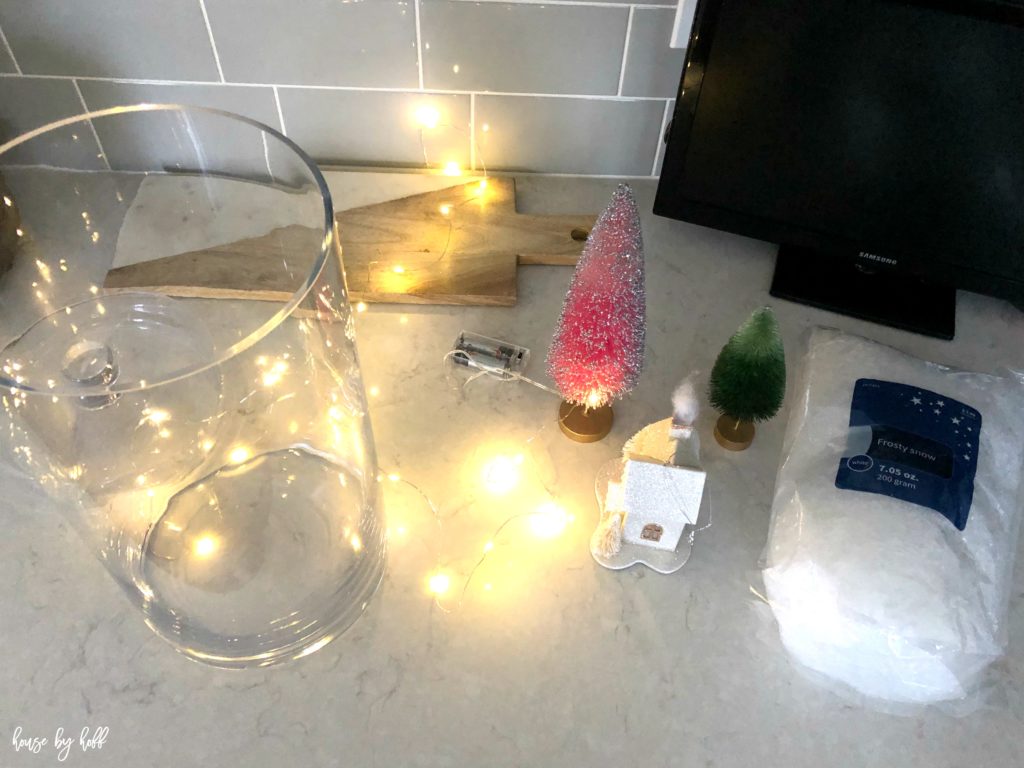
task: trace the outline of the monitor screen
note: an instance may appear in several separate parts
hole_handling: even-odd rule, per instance
[[[885,0],[702,0],[694,27],[654,211],[773,241],[839,252],[866,253],[968,288],[1024,297],[1024,6],[983,2],[899,2]]]

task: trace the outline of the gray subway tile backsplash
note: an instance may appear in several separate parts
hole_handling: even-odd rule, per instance
[[[485,91],[614,95],[617,90],[629,11],[624,7],[606,7],[483,2],[476,3],[459,0],[421,0],[424,81],[427,88]]]
[[[648,175],[659,172],[661,157],[660,131],[666,105],[675,96],[685,53],[667,47],[676,0],[577,0],[551,3],[534,0],[163,0],[0,0],[0,25],[13,55],[0,43],[0,128],[7,136],[81,110],[76,84],[90,109],[144,101],[208,105],[244,114],[283,131],[316,158],[324,163],[424,167],[454,162],[469,167],[558,173]],[[149,138],[100,136],[113,166],[140,167],[163,156],[159,141],[181,140],[172,121],[154,118]],[[439,126],[422,130],[414,115],[425,104],[437,109]],[[96,164],[96,146],[86,147],[78,161]]]
[[[279,0],[205,0],[225,77],[228,81],[285,84],[412,88],[418,87],[415,8],[413,0],[373,0],[369,2],[341,2],[337,0],[303,0],[299,3]]]
[[[17,71],[14,60],[8,52],[6,46],[3,45],[2,40],[0,40],[0,73],[16,73]]]
[[[97,120],[94,125],[112,167],[116,169],[153,170],[174,166],[191,167],[216,161],[225,167],[244,167],[249,158],[262,156],[265,150],[261,141],[253,131],[250,146],[235,146],[223,120],[216,118],[200,118],[186,125],[176,113],[157,113],[141,116],[131,123]],[[243,115],[280,129],[272,87],[259,87],[177,84],[148,84],[95,81],[81,81],[80,86],[83,97],[90,110],[140,103],[169,103],[211,107]],[[197,158],[194,134],[201,131],[206,158]]]
[[[176,80],[219,80],[218,72],[198,0],[89,0],[85,3],[62,0],[0,0],[0,23],[24,74],[63,75]]]
[[[623,96],[674,97],[677,91],[685,58],[685,50],[669,48],[669,43],[675,13],[674,9],[652,9],[636,8],[630,30],[630,40],[623,79],[622,92]]]
[[[466,95],[435,95],[419,93],[325,90],[282,88],[279,92],[287,134],[318,161],[344,165],[423,165],[425,151],[428,162],[434,166],[453,161],[466,168],[470,163],[470,97]],[[422,145],[416,115],[421,108],[436,110],[439,125],[423,132]]]
[[[269,87],[195,84],[168,84],[138,83],[85,80],[79,83],[83,97],[90,110],[95,110],[144,102],[153,103],[170,103],[210,107],[237,113],[254,119],[280,130],[273,89]]]
[[[476,103],[476,129],[478,152],[492,168],[544,172],[650,176],[665,103],[651,100],[630,101],[543,97],[502,96],[477,96]]]
[[[57,120],[79,114],[83,111],[73,83],[66,79],[2,77],[0,81],[0,144],[13,139],[25,132]],[[61,156],[54,155],[52,146],[46,154],[36,154],[33,149],[41,139],[31,140],[23,148],[13,150],[18,154],[4,158],[4,163],[32,163],[44,158],[55,165],[70,168],[97,170],[104,168],[102,159],[98,157],[99,149],[87,124],[83,123],[61,128],[61,139],[51,142],[54,147],[62,147]]]

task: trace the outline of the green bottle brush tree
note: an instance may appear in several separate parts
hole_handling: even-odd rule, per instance
[[[755,311],[729,340],[720,353],[713,367],[710,378],[710,403],[722,414],[715,427],[715,439],[728,450],[745,450],[753,440],[755,432],[754,422],[769,420],[777,413],[783,402],[786,379],[784,349],[778,323],[771,308],[765,307]]]

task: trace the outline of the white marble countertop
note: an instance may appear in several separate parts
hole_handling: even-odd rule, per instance
[[[802,334],[814,324],[836,325],[940,362],[987,370],[1002,365],[1024,368],[1024,316],[1001,301],[961,294],[957,341],[948,344],[767,298],[774,248],[766,244],[644,214],[649,322],[646,371],[636,392],[616,407],[615,431],[602,443],[580,446],[561,437],[555,424],[556,398],[524,384],[481,381],[460,397],[446,383],[440,360],[462,328],[524,344],[534,352],[529,371],[543,379],[543,359],[571,272],[563,267],[522,268],[519,305],[508,309],[377,305],[356,318],[367,386],[380,388],[370,404],[382,468],[420,486],[438,505],[444,523],[437,527],[421,499],[404,482],[384,483],[392,540],[386,579],[364,615],[345,635],[307,659],[267,670],[221,671],[187,661],[149,631],[91,552],[26,479],[3,470],[0,551],[0,736],[0,767],[59,764],[51,745],[35,755],[12,749],[13,732],[52,739],[56,729],[110,728],[103,749],[83,753],[76,743],[64,765],[159,766],[528,766],[840,766],[1012,768],[1024,764],[1024,570],[1019,564],[1010,611],[1008,656],[993,669],[985,706],[961,720],[936,711],[901,718],[861,709],[808,682],[793,668],[780,644],[769,609],[749,591],[760,586],[757,562],[767,534],[771,493],[787,412],[761,428],[752,449],[727,455],[710,438],[711,413],[704,417],[704,454],[714,506],[714,526],[699,537],[688,565],[667,577],[638,566],[622,572],[605,571],[592,561],[587,543],[598,514],[592,488],[597,469],[641,426],[666,416],[670,390],[685,372],[709,368],[717,351],[752,308],[770,301],[782,324],[791,372],[799,366]],[[535,500],[524,488],[495,503],[480,490],[479,464],[496,453],[527,450],[530,487],[542,483],[576,518],[560,537],[541,541],[523,525],[509,525],[462,595],[466,575],[501,520]],[[599,211],[615,181],[525,177],[519,180],[521,209],[528,212]],[[451,589],[438,606],[424,584],[439,562],[451,576]],[[652,209],[653,184],[636,184],[641,211]]]

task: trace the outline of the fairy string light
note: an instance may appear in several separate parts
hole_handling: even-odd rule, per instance
[[[475,135],[461,127],[449,122],[443,122],[440,111],[431,104],[421,104],[414,111],[414,118],[417,125],[417,132],[424,166],[430,168],[431,164],[427,149],[426,132],[432,132],[438,129],[449,129],[468,136],[471,143],[475,160],[480,166],[485,179],[488,174],[485,160],[476,141]],[[456,176],[462,176],[462,170],[455,160],[448,160],[438,166],[445,175]],[[489,130],[489,126],[485,126],[485,130]]]
[[[451,561],[445,546],[445,518],[440,507],[422,487],[396,472],[378,475],[378,482],[388,481],[408,488],[425,504],[437,533],[437,542],[433,555],[433,565],[425,577],[425,586],[435,605],[446,614],[463,607],[471,585],[481,569],[497,549],[507,531],[520,521],[529,523],[529,530],[535,539],[552,539],[560,536],[575,519],[574,515],[566,511],[538,473],[530,474],[529,479],[538,481],[543,493],[543,499],[529,510],[514,512],[496,526],[481,546],[480,554],[466,572],[454,604],[445,600],[445,596],[452,593],[455,575],[449,565]],[[523,453],[498,453],[484,462],[479,478],[482,490],[490,497],[511,495],[521,483],[523,472],[530,472],[525,455],[530,452],[533,444],[548,429],[547,425],[523,442]],[[483,500],[475,498],[467,508],[472,509]],[[404,527],[398,531],[389,530],[389,536],[404,532]],[[489,592],[491,586],[489,582],[485,587]]]
[[[502,538],[519,522],[528,523],[530,532],[538,539],[549,539],[559,536],[575,518],[563,508],[545,482],[535,475],[531,479],[539,480],[545,499],[531,509],[514,513],[497,525],[482,545],[479,556],[466,573],[454,607],[461,607],[476,576],[495,551]],[[433,568],[426,576],[426,589],[439,609],[447,613],[453,609],[442,599],[453,591],[453,575],[447,567],[444,532],[445,522],[441,509],[423,488],[395,472],[377,476],[380,482],[385,480],[408,488],[425,504],[438,535]],[[520,484],[522,473],[531,469],[525,466],[525,454],[549,426],[545,425],[542,429],[525,440],[525,451],[508,456],[499,453],[485,462],[479,481],[483,490],[495,497],[510,493]],[[462,176],[462,170],[453,159],[433,165],[428,150],[428,135],[444,128],[466,135],[465,129],[445,121],[437,108],[427,103],[416,108],[414,116],[424,166],[450,176]],[[484,202],[486,198],[488,173],[485,160],[476,145],[475,135],[469,135],[474,157],[483,175],[472,194],[461,200],[443,203],[437,211],[446,219],[448,230],[444,246],[434,264],[447,257],[452,244],[458,213],[465,205]],[[475,370],[459,387],[461,393],[470,384],[484,377],[521,381],[555,396],[560,396],[556,390],[523,374],[498,368],[470,358],[458,349],[447,354],[442,361],[451,382],[451,362],[459,356]],[[365,311],[365,304],[360,304],[356,311]]]
[[[460,202],[443,204],[438,211],[447,219],[448,231],[445,244],[435,263],[445,258],[451,244],[454,227],[454,214],[464,205],[484,196],[486,192],[488,173],[485,160],[476,143],[475,135],[461,127],[449,122],[442,122],[441,112],[433,105],[423,104],[415,109],[414,116],[417,126],[417,133],[424,166],[429,169],[432,167],[427,147],[426,132],[434,132],[440,129],[446,129],[468,136],[475,162],[480,165],[483,177],[478,184],[475,197],[466,198]],[[462,176],[462,169],[456,160],[448,160],[437,166],[445,176]],[[472,170],[476,171],[475,165]]]
[[[485,160],[477,145],[475,133],[443,119],[441,111],[431,103],[422,103],[413,110],[412,117],[415,126],[424,168],[437,171],[447,176],[458,177],[463,175],[463,169],[457,160],[449,159],[439,163],[432,163],[428,148],[427,136],[444,130],[453,131],[468,138],[472,160],[472,173],[477,174],[477,165],[482,176],[472,189],[471,194],[460,201],[442,203],[438,211],[445,220],[446,227],[445,242],[436,258],[429,262],[417,263],[418,267],[432,267],[443,261],[449,254],[454,238],[457,214],[462,207],[471,203],[483,204],[487,201],[488,172]],[[368,282],[373,279],[374,269],[380,265],[379,260],[371,260],[366,265]],[[391,272],[399,276],[405,275],[407,266],[400,264],[389,264]],[[491,128],[485,123],[481,129],[487,133]]]
[[[429,509],[437,529],[438,537],[438,545],[435,559],[436,567],[428,579],[428,586],[438,607],[445,612],[451,612],[437,599],[448,590],[449,580],[446,573],[442,570],[443,552],[441,545],[443,541],[443,523],[439,508],[428,494],[417,485],[395,473],[390,473],[387,477],[389,481],[401,483],[411,489],[422,499]],[[385,475],[378,475],[378,481],[382,481]]]

